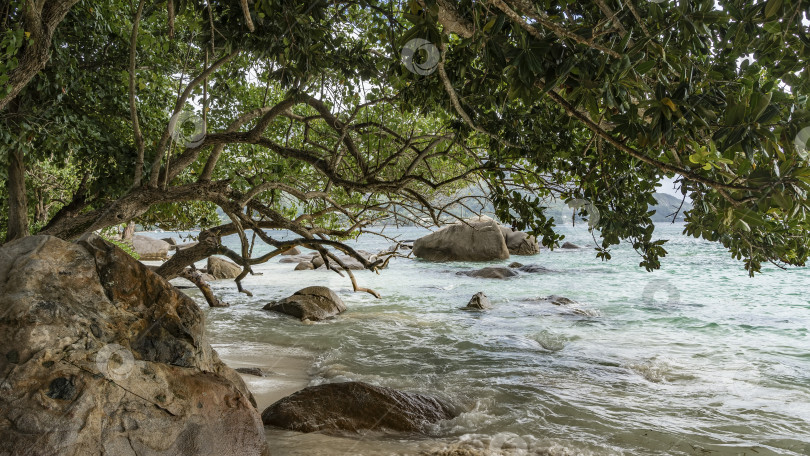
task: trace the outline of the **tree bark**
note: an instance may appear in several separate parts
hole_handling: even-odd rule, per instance
[[[126,242],[131,241],[134,235],[135,229],[135,223],[134,221],[130,221],[125,228],[122,234],[122,241]]]
[[[7,181],[8,193],[8,205],[9,209],[8,222],[8,227],[6,243],[29,235],[28,222],[28,212],[25,179],[25,169],[23,152],[18,149],[10,151],[9,156],[8,183]]]
[[[193,283],[202,293],[210,307],[229,307],[228,304],[221,301],[215,296],[207,282],[203,278],[201,273],[197,270],[193,270],[190,268],[186,268],[180,273],[179,277],[186,279]]]

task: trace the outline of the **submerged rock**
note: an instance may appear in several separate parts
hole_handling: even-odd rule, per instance
[[[564,249],[580,249],[581,247],[577,245],[570,242],[566,242],[559,248]]]
[[[525,265],[518,268],[519,271],[526,273],[550,273],[555,271],[539,265],[533,264],[528,264],[530,265]]]
[[[218,280],[236,278],[242,272],[242,268],[236,264],[227,260],[212,256],[207,259],[207,273]]]
[[[555,305],[562,306],[566,306],[575,305],[579,304],[577,302],[571,299],[564,297],[556,295],[550,295],[544,299]]]
[[[413,252],[416,257],[431,261],[486,261],[501,260],[509,258],[509,251],[499,226],[493,219],[484,216],[469,219],[466,224],[459,222],[445,227],[431,234],[416,240],[413,245]]]
[[[482,292],[477,292],[471,299],[468,303],[466,307],[461,309],[468,310],[482,310],[491,309],[492,307],[491,303],[488,297]]]
[[[265,377],[269,376],[269,372],[268,372],[263,369],[256,367],[244,367],[240,368],[236,368],[235,371],[242,374],[256,376],[261,377]]]
[[[132,239],[133,250],[138,254],[141,260],[147,261],[166,260],[168,257],[168,252],[173,246],[166,241],[141,235],[134,235]]]
[[[361,382],[347,382],[325,384],[306,388],[275,402],[261,413],[264,424],[300,432],[358,432],[367,430],[378,431],[422,432],[426,424],[454,418],[458,413],[453,405],[437,398],[421,394],[404,392],[384,387],[375,386]]]
[[[263,309],[287,314],[303,320],[317,321],[332,317],[346,310],[346,306],[342,301],[333,291],[326,287],[320,286],[312,286],[299,290],[292,295],[279,301],[268,303]]]
[[[133,455],[249,455],[267,454],[264,431],[254,400],[239,375],[221,362],[207,340],[203,314],[194,301],[120,249],[91,234],[74,244],[49,236],[31,236],[0,246],[0,348],[0,379],[0,454],[49,454],[72,455],[98,454]]]
[[[508,265],[509,268],[520,268],[524,266],[524,265],[518,262],[513,262]]]
[[[493,266],[487,267],[478,270],[468,271],[464,271],[457,273],[460,275],[466,275],[471,277],[482,278],[501,279],[505,279],[519,275],[516,271],[507,267],[499,266]]]

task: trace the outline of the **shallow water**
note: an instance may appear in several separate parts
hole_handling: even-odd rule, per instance
[[[544,251],[534,257],[515,257],[505,262],[537,263],[554,271],[546,274],[525,274],[509,280],[479,279],[456,275],[460,271],[484,265],[468,263],[432,263],[397,258],[379,275],[366,271],[355,273],[361,285],[380,291],[382,299],[351,291],[350,280],[326,271],[293,271],[294,264],[269,263],[255,268],[264,275],[248,277],[244,282],[254,297],[238,294],[232,282],[218,282],[213,287],[232,307],[206,310],[211,340],[218,343],[269,344],[311,352],[310,384],[354,380],[444,396],[462,405],[466,413],[429,429],[430,438],[366,436],[356,440],[269,430],[277,454],[417,454],[424,449],[456,446],[485,449],[494,454],[525,454],[664,455],[810,454],[810,303],[810,273],[802,268],[783,271],[770,267],[753,279],[718,245],[680,235],[682,225],[660,225],[657,236],[669,239],[662,269],[651,274],[638,267],[639,257],[629,246],[617,247],[608,263],[595,258],[593,249]],[[309,325],[260,309],[268,300],[282,298],[307,285],[328,285],[340,295],[350,309],[335,320]],[[477,314],[459,310],[476,291],[485,291],[495,309]],[[593,241],[585,228],[565,229],[566,240],[593,247]],[[356,246],[373,252],[392,244],[380,238],[362,238]],[[540,299],[554,293],[579,302],[575,309],[551,304]],[[407,228],[386,231],[409,240],[424,234],[424,230]],[[267,353],[268,365],[275,353]]]

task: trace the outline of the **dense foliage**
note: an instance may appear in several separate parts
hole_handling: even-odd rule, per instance
[[[41,42],[27,36],[26,3],[10,0],[2,9],[0,81],[4,82],[0,135],[4,161],[12,150],[25,155],[30,228],[67,238],[131,221],[171,229],[202,226],[215,237],[238,232],[245,244],[241,252],[226,252],[246,268],[267,258],[251,258],[247,230],[292,228],[310,248],[322,248],[394,216],[412,223],[439,223],[448,209],[479,207],[458,196],[471,186],[484,185],[500,219],[519,228],[533,231],[550,247],[561,241],[545,205],[551,196],[573,201],[601,238],[596,255],[609,260],[610,247],[626,239],[642,256],[641,267],[659,268],[665,241],[657,239],[648,209],[659,180],[674,177],[695,206],[686,215],[685,233],[723,243],[753,274],[769,261],[779,265],[804,265],[808,255],[807,194],[810,184],[806,141],[809,137],[807,0],[672,1],[462,0],[357,1],[296,0],[133,2],[51,1],[42,7],[69,9],[51,38],[49,63],[18,88],[20,69]],[[187,262],[224,249],[217,242],[182,260]],[[235,222],[218,227],[217,207]],[[263,234],[262,240],[280,249],[286,246]]]

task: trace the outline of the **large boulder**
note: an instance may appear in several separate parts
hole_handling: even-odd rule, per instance
[[[206,272],[218,280],[236,278],[242,272],[242,268],[236,264],[227,260],[212,256],[207,259],[207,265]]]
[[[469,219],[465,223],[459,222],[445,227],[435,232],[416,240],[413,245],[413,252],[416,257],[431,261],[486,261],[501,260],[509,258],[509,251],[499,225],[491,218],[483,216]]]
[[[453,405],[437,398],[421,394],[404,392],[384,387],[375,386],[361,382],[346,382],[325,384],[306,388],[276,402],[263,411],[262,418],[264,424],[301,432],[357,432],[369,430],[378,431],[418,432],[424,431],[426,424],[454,418],[459,413]]]
[[[302,254],[300,250],[296,247],[292,247],[282,252],[282,255],[289,256],[295,256],[300,255]]]
[[[168,257],[168,252],[172,249],[172,245],[165,241],[141,235],[134,235],[132,239],[133,250],[138,254],[141,260],[149,261],[160,260],[166,260]]]
[[[499,266],[494,266],[492,267],[487,267],[477,270],[459,272],[458,275],[466,275],[471,277],[480,278],[501,279],[505,279],[519,275],[519,273],[514,270],[507,267]]]
[[[538,242],[533,236],[521,231],[513,231],[512,229],[505,227],[501,227],[510,255],[533,255],[539,253],[540,248]]]
[[[30,236],[0,247],[0,408],[0,454],[230,455],[267,454],[264,431],[256,405],[240,376],[221,362],[207,339],[202,312],[194,301],[124,252],[93,234],[74,244],[49,236]]]
[[[329,288],[321,286],[312,286],[299,290],[292,295],[279,301],[268,303],[263,309],[287,314],[303,320],[317,321],[332,317],[346,310],[346,307],[342,300]]]

